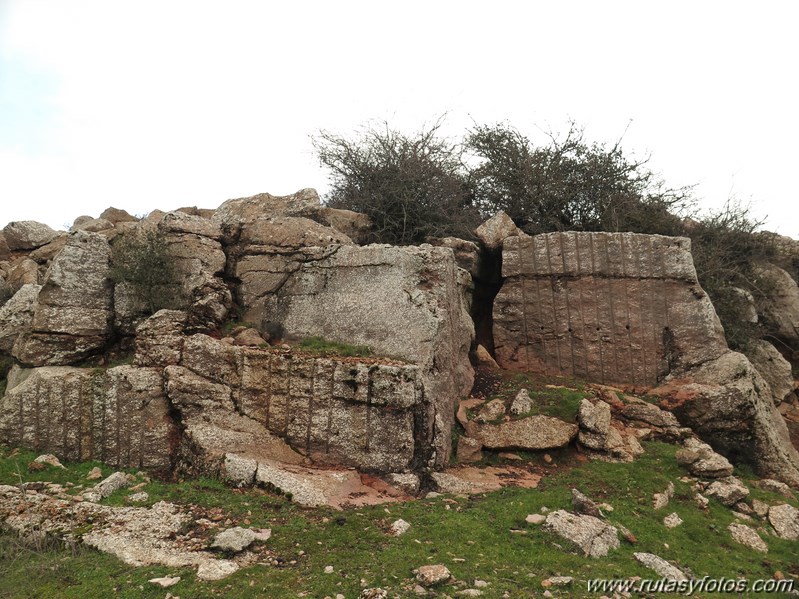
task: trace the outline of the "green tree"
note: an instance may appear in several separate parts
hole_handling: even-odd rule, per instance
[[[423,242],[427,236],[451,236],[472,237],[472,231],[480,222],[479,213],[472,206],[466,179],[467,174],[461,162],[459,145],[449,142],[438,135],[440,123],[410,135],[391,129],[386,122],[381,128],[369,127],[352,139],[322,130],[313,141],[320,163],[330,171],[331,188],[326,201],[329,206],[357,211],[368,215],[374,224],[371,241],[403,245]]]
[[[563,138],[550,135],[550,144],[538,147],[515,128],[507,124],[477,126],[466,135],[465,147],[475,165],[470,171],[470,182],[476,204],[486,216],[504,210],[521,229],[530,234],[559,230],[606,231],[635,231],[649,233],[675,234],[681,231],[681,213],[691,206],[690,188],[670,189],[646,166],[646,161],[631,160],[623,152],[619,143],[609,147],[603,144],[585,142],[583,130],[572,125]]]
[[[180,308],[181,292],[175,260],[169,251],[169,247],[163,234],[155,230],[149,231],[119,236],[114,240],[111,251],[110,279],[118,284],[124,283],[129,285],[147,313],[152,314],[163,308]]]

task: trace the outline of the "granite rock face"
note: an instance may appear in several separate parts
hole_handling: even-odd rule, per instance
[[[32,366],[63,365],[74,363],[91,355],[103,347],[110,333],[110,327],[113,316],[112,303],[112,287],[108,277],[109,246],[105,238],[99,234],[83,231],[77,231],[69,235],[65,246],[52,262],[38,295],[30,332],[20,335],[13,348],[13,354],[21,363]]]
[[[9,250],[32,250],[45,245],[53,240],[59,233],[45,224],[34,221],[16,221],[8,223],[4,228],[3,232],[5,243]]]
[[[475,331],[458,284],[459,271],[450,248],[426,246],[412,247],[334,245],[323,248],[305,248],[318,251],[319,258],[302,262],[286,262],[285,256],[274,262],[281,271],[273,273],[275,284],[269,289],[261,287],[262,299],[249,303],[247,293],[252,288],[243,281],[241,293],[245,300],[245,318],[273,335],[299,338],[321,336],[329,340],[370,346],[375,353],[407,360],[419,366],[426,396],[432,400],[426,434],[436,451],[431,462],[439,467],[448,461],[455,399],[470,392],[474,373],[467,357]],[[261,276],[256,279],[261,282],[273,279]]]
[[[169,405],[163,393],[163,383],[159,370],[124,366],[102,370],[57,366],[25,370],[19,369],[9,379],[9,389],[0,402],[0,437],[10,443],[52,453],[68,460],[97,460],[116,467],[147,468],[166,473],[170,470],[172,448],[177,432],[169,412]]]
[[[722,356],[683,373],[673,373],[666,383],[651,392],[663,398],[666,406],[684,423],[689,425],[702,438],[723,454],[751,463],[760,475],[775,478],[796,487],[799,486],[799,454],[791,443],[785,421],[774,406],[769,386],[743,354],[728,351]]]
[[[569,232],[527,236],[512,236],[504,240],[502,268],[504,282],[494,304],[494,337],[497,362],[506,368],[572,375],[603,383],[655,385],[674,369],[700,363],[719,356],[727,350],[721,326],[709,299],[697,282],[688,239],[626,233],[590,233]]]

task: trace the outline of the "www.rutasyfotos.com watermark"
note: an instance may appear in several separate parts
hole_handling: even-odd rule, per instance
[[[689,596],[699,593],[755,593],[766,594],[799,592],[799,585],[795,579],[760,579],[751,581],[747,579],[713,578],[706,576],[702,578],[690,580],[678,580],[666,578],[656,579],[595,579],[587,581],[587,590],[592,593],[620,592],[637,593],[677,593]]]

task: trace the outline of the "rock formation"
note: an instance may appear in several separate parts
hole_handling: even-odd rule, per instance
[[[728,457],[748,460],[764,473],[799,486],[799,454],[791,447],[783,420],[773,405],[791,391],[785,363],[769,344],[751,355],[761,375],[743,355],[729,351],[711,302],[697,282],[687,239],[625,233],[554,233],[528,237],[501,213],[476,231],[483,246],[450,237],[411,247],[368,244],[371,224],[365,215],[323,207],[314,189],[287,196],[260,195],[226,201],[216,210],[185,208],[167,213],[155,211],[142,220],[112,207],[98,217],[78,216],[68,234],[28,221],[8,224],[0,237],[0,356],[14,361],[0,405],[0,440],[31,447],[68,459],[96,459],[118,466],[146,467],[166,473],[213,474],[241,482],[270,478],[274,460],[304,468],[318,464],[345,465],[377,473],[421,474],[449,463],[456,401],[470,394],[474,378],[469,353],[503,368],[574,376],[596,382],[654,389],[667,413],[654,406],[612,400],[585,401],[576,424],[534,413],[528,396],[465,424],[461,459],[476,459],[482,449],[547,449],[577,442],[587,453],[626,461],[642,451],[635,432],[610,418],[611,414],[669,441],[686,437],[686,425]],[[158,235],[176,268],[179,292],[169,308],[152,314],[132,283],[112,280],[110,264],[116,243]],[[318,355],[296,348],[307,337],[371,347],[372,357]],[[782,314],[785,340],[790,337],[790,315]],[[475,345],[475,321],[484,347]],[[778,299],[795,293],[788,283]]]

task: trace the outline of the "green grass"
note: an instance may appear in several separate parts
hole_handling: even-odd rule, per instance
[[[314,336],[303,339],[299,344],[299,347],[306,352],[322,356],[339,356],[362,357],[367,357],[372,355],[372,351],[368,346],[362,345],[353,345],[325,340],[323,337]]]
[[[674,461],[675,446],[649,442],[646,454],[632,464],[589,462],[546,477],[533,491],[511,488],[467,498],[441,497],[337,512],[330,509],[303,510],[279,496],[257,489],[233,490],[214,480],[201,479],[175,484],[154,481],[146,485],[150,505],[159,499],[200,506],[204,510],[222,512],[236,524],[272,528],[274,534],[267,544],[282,566],[253,565],[220,582],[198,582],[192,570],[157,567],[132,568],[111,557],[80,547],[65,549],[52,543],[31,549],[10,535],[0,536],[0,596],[12,598],[33,597],[150,597],[162,599],[167,592],[145,582],[154,576],[179,575],[184,579],[169,591],[174,595],[195,598],[296,597],[303,591],[310,597],[336,596],[357,597],[363,585],[390,589],[390,596],[413,597],[412,569],[424,564],[444,563],[465,586],[471,586],[475,578],[489,581],[482,598],[541,596],[541,580],[554,575],[575,576],[574,596],[584,595],[586,578],[656,577],[632,558],[634,550],[656,553],[698,576],[771,578],[776,570],[799,576],[798,544],[764,535],[770,550],[765,557],[732,542],[725,527],[734,520],[730,511],[714,501],[706,513],[695,507],[690,486],[677,480],[686,473]],[[543,509],[570,509],[570,487],[575,486],[597,501],[611,503],[610,523],[626,525],[639,539],[634,547],[625,542],[606,559],[583,558],[543,528],[524,523],[525,516]],[[0,450],[0,484],[17,484],[21,479],[84,482],[85,475],[94,464],[67,464],[68,470],[26,471],[34,453],[21,452],[12,457]],[[652,493],[664,490],[669,481],[675,482],[676,496],[665,510],[652,511]],[[410,531],[397,539],[384,532],[397,517],[412,523]],[[685,524],[669,531],[662,525],[663,516],[676,510]],[[753,496],[775,503],[786,500],[751,486]],[[125,504],[125,489],[105,501],[110,504]],[[461,586],[445,584],[440,591],[454,597]],[[335,573],[323,574],[329,564]],[[113,471],[101,465],[104,475]],[[750,479],[748,471],[737,473]]]
[[[575,422],[582,399],[589,396],[590,392],[584,390],[583,384],[572,380],[558,377],[543,377],[536,374],[503,372],[492,391],[487,397],[487,401],[498,398],[504,400],[508,409],[515,395],[523,388],[528,390],[533,406],[530,412],[511,417],[520,418],[535,414],[547,415],[561,419],[568,422]],[[479,412],[480,408],[475,408],[474,413]]]

